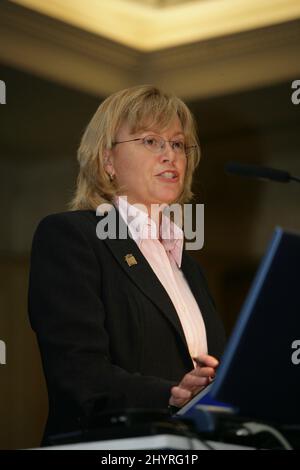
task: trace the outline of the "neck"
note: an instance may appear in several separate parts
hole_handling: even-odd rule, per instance
[[[136,205],[139,209],[147,213],[149,217],[153,220],[156,225],[158,230],[159,236],[160,238],[160,232],[162,220],[162,213],[167,204],[163,203],[159,204],[160,203],[147,204],[140,202],[132,200],[125,195],[121,195],[118,197],[127,198],[127,203],[132,205]]]
[[[157,227],[157,232],[159,235],[159,239],[161,242],[161,231],[162,215],[162,211],[164,207],[165,206],[155,205],[151,205],[150,209],[149,207],[148,210],[148,214],[150,218],[154,221]]]

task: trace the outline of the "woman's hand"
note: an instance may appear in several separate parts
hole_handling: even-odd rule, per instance
[[[190,399],[198,393],[206,386],[211,383],[215,376],[215,371],[219,363],[217,359],[212,356],[206,355],[200,355],[193,360],[197,363],[197,367],[190,372],[186,374],[177,386],[172,387],[171,392],[171,396],[169,401],[169,405],[179,407],[179,408],[186,404]]]

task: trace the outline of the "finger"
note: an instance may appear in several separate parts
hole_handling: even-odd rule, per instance
[[[171,394],[174,398],[179,399],[190,399],[192,395],[191,391],[180,387],[178,386],[173,386],[171,390]]]
[[[172,406],[176,406],[174,407],[180,408],[186,404],[190,400],[182,399],[176,399],[172,397],[169,402],[169,404]]]
[[[178,386],[181,388],[189,390],[195,393],[195,389],[196,391],[200,386],[200,388],[207,385],[209,375],[205,376],[199,376],[191,374],[186,374],[183,379]]]
[[[208,376],[214,377],[216,373],[215,369],[210,367],[198,367],[195,369],[189,374],[200,377],[210,377]]]
[[[171,399],[175,407],[176,406],[182,406],[186,403],[190,401],[191,399],[205,388],[205,386],[199,386],[194,389],[189,391],[185,389],[181,389],[182,392],[184,391],[185,393],[180,393],[180,391],[178,390],[174,390],[173,394],[171,396],[170,401]],[[189,392],[190,393],[187,393],[185,392]],[[171,405],[171,401],[170,402]]]
[[[196,357],[192,359],[201,367],[205,366],[214,368],[218,367],[219,363],[219,361],[214,357],[209,355],[203,354],[201,354]]]
[[[186,403],[192,398],[192,392],[181,388],[177,386],[176,386],[171,389],[171,396],[169,402],[170,405],[180,407],[184,405]]]

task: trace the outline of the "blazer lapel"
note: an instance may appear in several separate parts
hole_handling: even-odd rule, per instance
[[[158,279],[148,262],[139,249],[135,241],[130,236],[124,220],[119,216],[119,212],[116,210],[117,218],[116,228],[117,238],[105,238],[104,241],[123,270],[143,293],[148,297],[165,316],[175,329],[179,335],[185,346],[188,355],[188,348],[182,326],[174,306],[164,287]],[[119,223],[122,224],[122,233],[127,233],[127,239],[118,238],[119,228]],[[133,255],[129,258],[137,263],[129,263],[125,260],[127,255]]]

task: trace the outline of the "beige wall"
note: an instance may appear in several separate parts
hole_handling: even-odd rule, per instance
[[[44,425],[47,411],[46,389],[41,369],[41,365],[35,338],[32,332],[27,318],[26,303],[28,280],[28,259],[18,256],[0,256],[0,326],[1,338],[5,340],[7,353],[6,365],[0,365],[0,388],[1,392],[0,409],[1,422],[0,433],[0,448],[25,448],[38,445],[40,439],[41,429]]]

